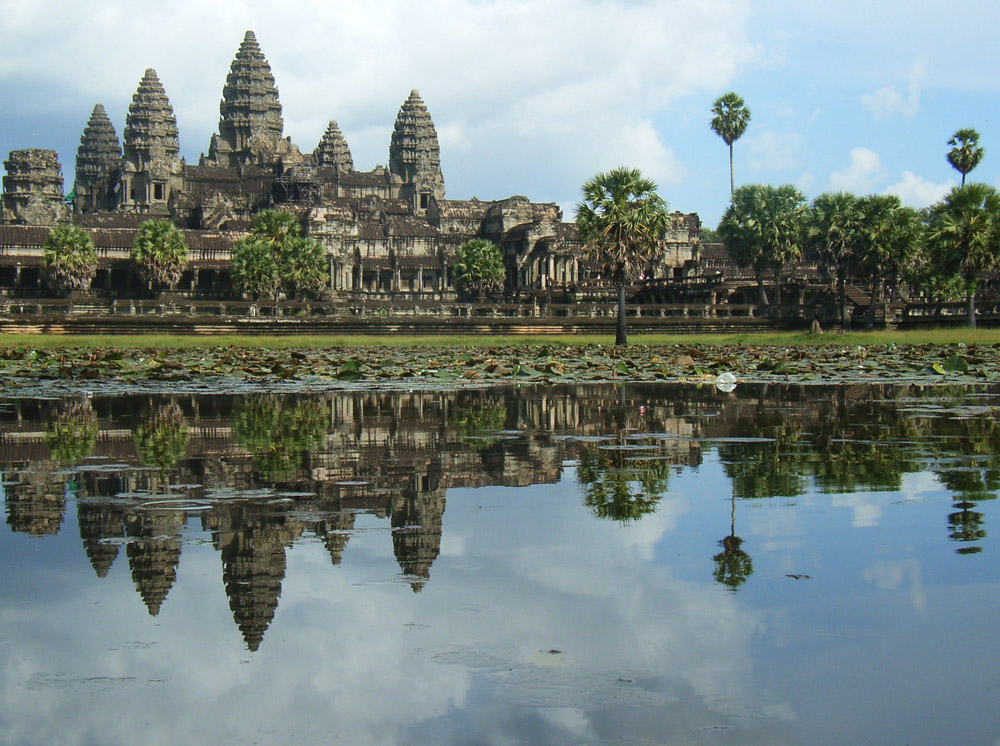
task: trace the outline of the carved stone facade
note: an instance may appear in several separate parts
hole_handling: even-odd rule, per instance
[[[7,173],[3,178],[2,210],[0,214],[4,222],[25,225],[52,225],[68,219],[68,208],[64,201],[62,169],[56,151],[39,149],[12,150],[4,164]]]
[[[507,269],[505,291],[512,293],[566,289],[599,283],[599,276],[588,267],[574,224],[566,223],[555,203],[533,203],[520,195],[497,201],[446,200],[438,134],[428,109],[417,90],[412,90],[399,109],[389,144],[388,165],[356,171],[350,148],[336,121],[331,121],[313,153],[303,153],[283,132],[282,109],[274,76],[252,30],[247,32],[232,62],[222,90],[219,127],[197,165],[188,165],[180,156],[178,126],[167,94],[154,69],[147,69],[129,106],[120,151],[114,127],[100,104],[96,105],[83,133],[77,159],[74,195],[75,221],[82,226],[134,228],[138,220],[164,216],[185,229],[231,236],[233,242],[248,231],[254,212],[274,206],[295,213],[307,234],[325,244],[329,267],[329,293],[436,299],[455,296],[452,272],[459,246],[472,238],[486,238],[500,246]],[[3,222],[47,226],[67,219],[60,166],[53,151],[12,151],[4,180]],[[646,272],[648,277],[669,278],[696,257],[700,226],[697,216],[676,214],[664,256]],[[192,272],[219,270],[220,255],[192,259]]]

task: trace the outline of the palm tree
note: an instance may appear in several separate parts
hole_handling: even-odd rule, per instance
[[[718,230],[729,253],[739,266],[753,268],[757,278],[759,301],[762,305],[769,305],[764,288],[764,274],[769,270],[775,273],[777,294],[776,299],[780,308],[780,274],[785,264],[797,260],[801,254],[804,217],[806,208],[804,195],[792,185],[775,186],[754,184],[742,186],[733,193],[732,201],[722,217]]]
[[[993,187],[979,183],[971,183],[966,186],[955,188],[940,202],[931,207],[928,222],[928,239],[934,252],[935,262],[942,271],[958,275],[965,281],[967,301],[967,319],[969,328],[976,328],[975,296],[981,275],[1000,266],[1000,195]]]
[[[280,285],[277,261],[270,245],[267,241],[257,236],[248,236],[241,239],[234,244],[231,251],[230,272],[234,286],[239,292],[250,295],[256,303],[263,297],[276,294]]]
[[[847,312],[846,295],[846,286],[857,240],[860,220],[856,197],[849,192],[823,193],[816,197],[806,216],[805,242],[807,249],[824,271],[833,274],[837,283],[842,331],[850,328],[850,318]]]
[[[962,174],[961,186],[965,186],[966,175],[978,165],[985,153],[984,149],[978,145],[980,135],[977,130],[970,128],[964,128],[957,131],[949,140],[947,144],[952,146],[947,155],[947,159],[951,166]]]
[[[733,143],[741,137],[746,130],[751,118],[751,112],[745,105],[744,100],[734,92],[728,92],[717,99],[714,103],[712,110],[714,116],[711,121],[711,129],[722,138],[729,148],[731,180],[731,194],[735,192],[733,170]]]
[[[84,290],[89,288],[96,273],[98,260],[95,248],[89,233],[75,226],[67,225],[54,227],[50,232],[43,246],[43,269],[47,284],[55,290]]]
[[[266,266],[270,261],[263,255],[269,253],[276,275],[276,284],[270,291],[277,296],[282,287],[288,296],[319,292],[327,283],[325,247],[316,239],[303,236],[301,225],[293,214],[281,210],[265,209],[254,215],[251,240],[258,243],[253,267],[245,267],[251,275],[256,274],[258,279],[250,281],[250,285],[261,286],[260,277],[270,271]],[[259,296],[262,290],[251,289],[252,294]],[[241,283],[246,290],[249,283]],[[250,257],[253,251],[245,256]]]
[[[589,256],[611,279],[618,291],[617,329],[615,345],[627,346],[625,299],[626,285],[639,271],[655,258],[660,248],[662,236],[670,224],[667,204],[656,192],[657,186],[653,181],[644,177],[638,169],[619,167],[608,172],[598,173],[582,186],[583,201],[577,205],[576,222],[581,239],[585,242]]]
[[[283,243],[290,237],[296,237],[302,234],[301,227],[294,215],[285,211],[272,209],[266,209],[254,214],[251,232],[255,235],[263,238],[273,245],[279,245]]]
[[[180,279],[188,262],[188,250],[182,235],[176,226],[165,220],[151,220],[143,223],[138,230],[131,252],[131,257],[142,280],[150,290],[161,287],[174,288]]]
[[[860,222],[855,253],[858,274],[870,280],[870,298],[866,319],[866,328],[873,328],[876,303],[882,295],[887,279],[898,278],[900,274],[912,264],[924,238],[919,214],[911,208],[903,206],[897,195],[870,195],[857,200]]]
[[[723,551],[713,557],[715,565],[714,577],[717,582],[725,586],[730,591],[738,591],[740,587],[754,572],[752,558],[741,548],[742,539],[735,535],[735,492],[731,498],[731,530],[729,535],[718,542]]]

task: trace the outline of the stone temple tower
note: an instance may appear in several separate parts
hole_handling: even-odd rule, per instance
[[[236,55],[231,64],[224,88],[220,108],[219,132],[212,137],[206,164],[230,167],[249,165],[270,165],[293,149],[289,141],[283,139],[282,109],[270,65],[262,53],[253,31],[247,31]]]
[[[12,150],[4,164],[6,175],[2,178],[3,194],[0,203],[0,222],[31,225],[52,225],[68,218],[68,209],[64,201],[62,169],[56,151],[39,149]]]
[[[83,132],[77,153],[74,191],[76,196],[74,207],[76,212],[105,211],[112,210],[116,207],[120,190],[120,171],[122,151],[116,132],[103,106],[97,103]]]
[[[341,172],[348,172],[353,171],[353,159],[347,143],[336,121],[330,121],[326,130],[313,154],[317,165],[323,167],[333,168]]]
[[[127,209],[166,214],[171,193],[182,186],[183,163],[179,158],[178,128],[172,107],[155,70],[151,68],[146,70],[128,110],[123,137],[122,193],[121,204]]]
[[[425,214],[431,198],[442,199],[445,193],[443,176],[440,163],[440,150],[436,130],[426,107],[418,91],[414,89],[401,107],[397,116],[391,140],[389,154],[389,168],[391,173],[401,178],[403,183],[399,197],[412,203],[415,214],[421,215]]]

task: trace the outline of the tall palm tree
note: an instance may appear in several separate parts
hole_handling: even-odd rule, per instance
[[[131,252],[131,257],[142,280],[151,289],[161,287],[174,288],[179,281],[188,262],[188,250],[182,235],[176,226],[165,220],[151,220],[143,223],[138,230]]]
[[[743,99],[734,92],[728,92],[717,99],[714,103],[712,110],[714,116],[711,121],[711,129],[722,138],[729,148],[731,181],[731,194],[735,193],[733,169],[733,143],[741,137],[746,130],[751,118],[751,112],[746,106]]]
[[[942,271],[959,275],[965,282],[967,296],[967,319],[969,328],[976,328],[975,297],[981,274],[995,270],[1000,264],[1000,195],[992,186],[972,182],[968,186],[954,188],[943,200],[930,208],[928,224],[928,239],[934,252],[935,262]]]
[[[657,185],[636,169],[619,167],[608,172],[598,173],[582,186],[583,201],[577,205],[576,222],[581,239],[585,242],[589,256],[611,279],[618,291],[617,327],[615,345],[627,346],[625,299],[626,284],[643,268],[655,258],[661,247],[661,239],[670,224],[667,203],[656,193]]]
[[[980,135],[977,130],[970,128],[964,128],[959,130],[949,139],[947,144],[951,146],[951,150],[947,153],[947,159],[951,166],[962,174],[961,186],[965,186],[966,175],[978,165],[985,153],[984,148],[978,145]]]
[[[837,284],[842,331],[850,328],[850,318],[847,312],[846,295],[846,286],[857,242],[860,219],[856,196],[845,192],[828,193],[817,196],[806,215],[805,242],[807,249],[825,273],[833,274]]]

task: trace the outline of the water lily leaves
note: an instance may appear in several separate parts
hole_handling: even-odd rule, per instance
[[[718,373],[729,372],[746,382],[809,380],[840,382],[880,380],[913,381],[940,377],[996,380],[1000,375],[1000,346],[886,345],[846,346],[834,344],[783,348],[742,344],[692,346],[638,345],[623,349],[598,345],[532,345],[527,344],[464,349],[420,347],[360,347],[345,355],[343,348],[189,347],[180,348],[68,347],[62,349],[0,348],[0,378],[46,380],[201,381],[225,380],[258,382],[349,382],[369,379],[383,382],[428,379],[459,382],[514,381],[547,382],[646,380],[714,381]]]
[[[969,368],[968,363],[961,357],[957,355],[950,355],[942,363],[944,370],[950,373],[965,373]]]

